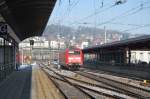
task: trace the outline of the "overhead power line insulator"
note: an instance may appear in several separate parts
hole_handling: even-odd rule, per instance
[[[125,3],[127,1],[125,0],[116,0],[115,5],[119,5]]]

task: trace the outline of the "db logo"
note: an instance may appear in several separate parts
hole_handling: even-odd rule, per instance
[[[4,22],[0,22],[0,36],[2,34],[3,35],[7,34],[7,24]]]

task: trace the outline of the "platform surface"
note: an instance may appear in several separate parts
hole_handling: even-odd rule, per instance
[[[0,99],[63,99],[63,96],[58,92],[56,87],[53,84],[48,78],[44,72],[37,66],[29,66],[29,65],[21,68],[17,71],[15,71],[10,75],[3,81],[0,84]]]

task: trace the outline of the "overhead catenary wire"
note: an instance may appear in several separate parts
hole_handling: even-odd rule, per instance
[[[77,5],[79,4],[80,0],[76,1],[75,3],[75,0],[73,4],[72,2],[72,6],[71,10]]]
[[[67,18],[65,17],[68,17],[71,12],[75,7],[76,6],[79,4],[80,0],[76,0],[78,1],[75,0],[74,2],[71,3],[71,0],[70,2],[67,8],[67,9],[62,16],[59,21],[59,22],[63,23]],[[60,20],[61,20],[61,21],[60,22]]]
[[[58,0],[60,6],[61,3],[61,0]]]
[[[69,6],[67,10],[68,10],[68,13],[64,14],[67,16],[68,15],[69,17],[69,15],[75,7],[79,4],[80,0],[76,0],[78,1],[75,1]]]
[[[150,2],[150,1],[144,1],[146,2],[142,2],[141,4],[138,4],[138,6],[136,6],[130,9],[119,15],[114,17],[107,21],[107,20],[104,22],[97,24],[97,26],[100,26],[106,24],[116,24],[118,23],[113,23],[113,21],[123,18],[125,18],[125,17],[133,15],[140,12],[141,11],[145,9],[150,8],[150,6],[144,6]],[[99,10],[95,11],[93,12],[95,13],[90,14],[90,15],[83,18],[80,20],[79,18],[79,21],[73,21],[75,22],[71,24],[76,24],[76,23],[80,24],[84,24],[80,21],[85,20],[86,20],[92,17],[97,15],[98,14],[106,11],[110,9],[111,9],[112,6],[115,6],[113,5],[109,5],[109,7],[106,3],[107,6],[104,5],[104,0],[101,0],[102,4],[103,4],[103,8]],[[75,7],[79,2],[81,0],[74,0],[76,1],[70,2],[70,11],[67,12],[70,13],[71,13],[71,9]],[[135,24],[121,24],[119,25],[124,25],[137,27],[139,26]],[[59,20],[63,21],[67,18],[63,18],[67,16],[65,16],[63,17]],[[88,22],[83,22],[86,24],[88,24]],[[140,26],[141,26],[143,25],[138,25]],[[66,15],[68,14],[63,14]]]
[[[110,22],[109,24],[121,25],[128,26],[133,26],[135,27],[144,26],[140,24],[141,25],[137,24],[135,24],[127,23],[127,24],[115,22]]]
[[[132,15],[138,13],[143,10],[149,8],[150,8],[150,6],[146,6],[148,7],[142,7],[138,9],[138,10],[131,13],[128,15]]]
[[[144,4],[146,4],[150,2],[150,1],[145,1],[147,2],[144,2],[137,6],[132,8],[121,14],[117,16],[116,16],[109,20],[101,23],[97,24],[98,26],[102,25],[107,24],[115,20],[129,16],[137,13],[147,8],[150,8],[148,7],[144,7]],[[77,21],[72,22],[71,25],[74,24],[79,24],[82,22],[80,21],[86,20],[96,15],[108,10],[116,5],[112,5],[102,10],[100,10],[95,13],[95,12],[81,19],[80,19]]]
[[[139,6],[134,7],[119,15],[114,17],[109,20],[102,23],[97,24],[98,26],[110,23],[111,22],[117,20],[121,18],[125,18],[126,17],[137,13],[141,11],[142,10],[149,8],[150,8],[150,6],[142,7],[141,9],[141,5],[137,5]],[[146,3],[150,2],[150,1],[143,3],[143,5]],[[133,13],[133,11],[134,11],[134,12]]]
[[[128,29],[127,29],[121,32],[124,32],[122,33],[127,32],[139,29],[147,27],[150,27],[150,24],[146,24],[146,25],[141,26]]]
[[[135,26],[132,28],[127,29],[121,32],[124,32],[122,33],[127,32],[140,29],[142,28],[149,27],[150,25],[150,24],[137,25],[135,24],[129,24],[117,23],[109,22],[109,24],[116,24],[130,26]],[[135,14],[144,9],[150,8],[150,6],[146,6],[148,7],[143,7],[139,10],[133,12],[127,15],[131,15]]]
[[[67,16],[69,16],[69,14],[71,11],[69,9],[71,9],[77,5],[77,3],[79,3],[80,0],[74,0],[74,1],[73,0],[68,0],[67,2],[68,2],[68,5],[65,8],[68,8],[65,10],[64,8],[63,13],[62,13],[62,11],[61,12],[59,10],[62,10],[63,4],[66,4],[64,3],[64,0],[58,0],[57,3],[58,6],[57,9],[55,7],[56,11],[55,12],[58,12],[56,14],[59,14],[59,15],[57,15],[57,17],[55,18],[56,21],[56,18],[59,18],[57,19],[57,22],[55,22],[56,25],[57,23],[60,24],[60,22],[62,23],[64,21],[64,19],[66,19]],[[62,13],[62,15],[60,15],[60,13]],[[61,17],[58,17],[58,16],[61,16]],[[54,20],[53,23],[54,23]],[[62,20],[60,21],[60,20]],[[73,2],[72,2],[73,1]]]
[[[130,15],[132,15],[140,11],[139,9],[138,11],[130,13],[131,14],[126,14],[125,16],[125,13],[119,16],[117,16],[109,20],[102,23],[98,24],[98,26],[102,25],[107,24],[115,20],[119,19],[119,17],[122,18],[126,17]],[[146,6],[146,8],[147,8],[147,7]]]
[[[95,9],[99,11],[94,12],[96,11],[93,12],[95,13],[89,14],[89,15],[84,17],[80,19],[70,23],[70,25],[78,23],[84,20],[86,20],[92,17],[94,17],[94,16],[106,11],[114,7],[115,6],[117,5],[106,6],[105,9],[103,4],[103,9],[99,9],[101,10]],[[107,3],[106,5],[108,5]]]
[[[62,5],[62,0],[57,0],[56,5],[57,6],[55,6],[53,11],[56,10],[54,11],[58,13],[52,14],[51,18],[52,16],[52,18],[49,19],[49,23],[50,22],[54,24],[58,24],[57,23],[56,21],[59,15],[60,9]]]
[[[98,10],[98,11],[91,14],[80,19],[71,23],[70,24],[70,25],[75,24],[81,21],[86,20],[92,17],[94,17],[94,16],[106,11],[118,5],[125,3],[126,2],[119,2],[121,3],[116,3],[101,10]],[[101,1],[102,7],[101,8],[105,7],[104,6],[104,0]],[[109,5],[109,3],[105,4],[108,5]]]
[[[103,9],[98,10],[100,9],[96,9],[97,11],[96,12],[94,11],[95,12],[89,15],[84,17],[85,18],[79,19],[79,21],[75,21],[69,24],[71,25],[79,22],[80,21],[85,20],[95,16],[96,15],[97,15],[110,9],[114,7],[115,6],[117,5],[115,4],[114,4],[110,6],[107,7],[107,6],[106,7],[107,8],[104,8],[105,6],[106,5],[108,5],[111,3],[108,3],[106,4],[104,6],[104,1],[105,0],[102,0],[101,3],[102,3],[102,7]],[[77,1],[76,3],[75,1],[72,3],[70,3],[70,7],[71,10],[68,10],[68,13],[70,13],[72,9],[78,4],[80,0]],[[60,20],[64,21],[65,18],[62,17]],[[65,17],[67,14],[64,13]],[[73,5],[74,3],[74,6],[72,6]],[[72,7],[71,9],[71,5]],[[61,3],[61,0],[60,1]],[[96,0],[94,0],[94,1],[95,1]],[[70,0],[70,2],[71,2],[71,1]]]
[[[126,23],[113,22],[108,23],[111,24],[119,25],[128,26],[135,26],[133,27],[143,26],[145,24],[133,24],[129,23],[125,24]],[[81,24],[88,25],[93,24],[95,23],[86,22],[82,22],[84,23],[79,23],[77,24]]]
[[[58,32],[59,36],[61,32],[61,25],[66,18],[68,15],[69,17],[69,14],[74,7],[78,4],[80,0],[76,0],[78,1],[75,0],[74,2],[71,3],[71,0],[69,0],[69,3],[67,9],[64,13],[60,19],[59,18],[57,25],[58,23],[58,27],[59,33]]]

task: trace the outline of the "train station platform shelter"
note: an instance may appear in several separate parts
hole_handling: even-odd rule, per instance
[[[5,78],[13,71],[16,69],[19,63],[19,57],[18,59],[19,54],[18,47],[18,43],[27,38],[34,36],[41,36],[45,28],[52,11],[53,11],[54,5],[55,7],[56,0],[0,0],[0,81],[1,81]]]
[[[90,47],[83,49],[85,64],[88,64],[88,67],[93,68],[94,68],[106,71],[113,72],[121,74],[129,75],[131,76],[138,77],[146,79],[150,79],[150,41],[150,35],[145,35],[147,36],[144,36],[133,38],[128,39],[120,41],[113,42],[95,46]],[[142,56],[139,56],[141,60],[134,60],[135,57],[140,54]],[[146,58],[148,59],[147,62],[143,61],[144,62],[140,61],[143,59]],[[143,53],[148,52],[146,56],[144,56],[145,54]],[[135,53],[137,52],[141,52],[139,54]]]
[[[131,64],[131,51],[134,50],[146,51],[150,51],[150,35],[145,35],[147,36],[144,36],[128,39],[120,41],[112,42],[113,43],[108,43],[100,45],[90,47],[83,49],[83,52],[86,58],[88,58],[90,60],[94,60],[104,63],[108,63],[112,64],[113,61],[115,64],[119,64],[124,65]],[[87,56],[89,57],[86,57]]]

